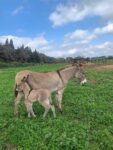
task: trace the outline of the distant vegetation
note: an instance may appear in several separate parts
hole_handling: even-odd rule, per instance
[[[50,57],[42,53],[40,53],[36,50],[32,51],[33,50],[29,47],[28,46],[26,47],[23,45],[17,48],[14,47],[13,41],[11,38],[9,41],[7,38],[4,44],[0,43],[0,67],[4,67],[21,66],[26,66],[31,64],[31,65],[39,63],[41,64],[46,63],[67,63],[81,61],[81,60],[87,62],[102,63],[113,62],[113,56],[111,56],[105,57],[105,56],[89,58],[78,57],[72,58],[73,57],[62,58],[58,58]]]
[[[17,50],[14,46],[13,41],[11,38],[9,41],[7,38],[5,44],[0,44],[0,61],[5,62],[27,62],[42,63],[40,62],[44,63],[48,63],[55,62],[56,59],[52,57],[49,57],[35,50],[36,51],[32,51],[30,47],[26,46],[28,47],[26,47],[23,45],[17,48]]]

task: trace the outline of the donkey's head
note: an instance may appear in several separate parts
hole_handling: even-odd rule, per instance
[[[86,80],[85,74],[83,70],[80,66],[76,66],[75,73],[75,77],[79,80],[80,84],[81,85],[85,85],[83,84],[87,83],[87,78]]]

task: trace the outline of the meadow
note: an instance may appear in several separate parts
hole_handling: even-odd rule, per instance
[[[43,119],[42,116],[44,110],[43,107],[35,103],[33,108],[37,115],[37,117],[31,119],[27,118],[27,113],[23,102],[22,100],[19,107],[20,113],[18,118],[14,117],[13,113],[14,105],[14,79],[17,72],[21,70],[30,70],[44,72],[49,71],[53,71],[65,65],[61,64],[50,64],[52,65],[47,65],[28,67],[20,67],[16,68],[0,69],[0,150],[7,149],[8,146],[14,147],[19,150],[113,150],[113,70],[96,70],[92,68],[86,70],[86,78],[88,79],[88,83],[81,87],[75,79],[71,80],[65,90],[63,98],[63,114],[56,108],[57,119],[54,119],[50,111],[46,119]],[[53,103],[55,103],[55,97],[53,93]]]

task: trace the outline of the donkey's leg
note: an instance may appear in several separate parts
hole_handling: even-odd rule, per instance
[[[51,111],[52,109],[53,117],[56,118],[55,108],[53,104],[52,106],[52,100],[50,95],[49,99],[50,107]]]
[[[23,95],[23,93],[22,92],[18,92],[17,96],[15,100],[14,113],[14,115],[18,115],[18,106],[21,99]]]
[[[63,88],[62,90],[58,90],[56,96],[57,104],[60,110],[62,111],[62,98],[64,90]]]
[[[25,100],[25,104],[28,114],[28,116],[29,118],[33,116],[33,117],[37,117],[36,116],[34,113],[32,106],[32,102],[30,102],[27,100]]]

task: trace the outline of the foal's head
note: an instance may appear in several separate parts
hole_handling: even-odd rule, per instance
[[[31,87],[29,85],[27,80],[28,76],[27,77],[23,77],[23,80],[22,78],[21,82],[17,87],[18,91],[20,91],[24,93],[26,95],[28,95],[31,90]]]

